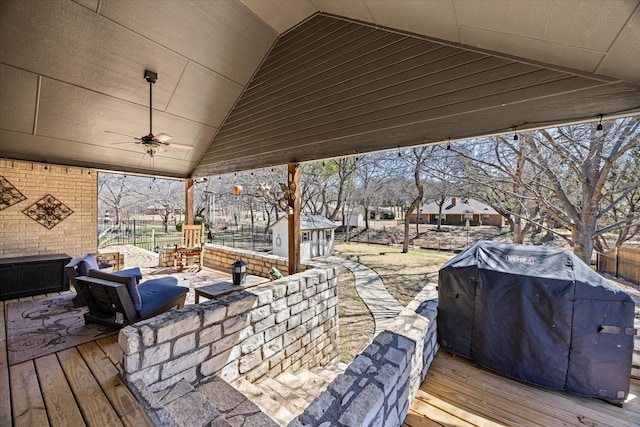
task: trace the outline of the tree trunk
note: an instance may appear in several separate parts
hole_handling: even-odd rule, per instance
[[[365,230],[368,230],[369,228],[369,211],[367,207],[364,208],[365,218]]]
[[[522,227],[522,216],[521,218],[522,211],[522,207],[518,203],[514,213],[517,215],[513,215],[513,244],[524,244],[524,233]]]
[[[442,213],[443,203],[438,203],[438,207],[439,209],[438,214],[437,227],[437,231],[441,231],[442,229]]]

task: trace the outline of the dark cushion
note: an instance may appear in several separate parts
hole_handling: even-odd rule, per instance
[[[170,301],[188,292],[188,288],[177,285],[177,278],[169,276],[162,278],[149,280],[140,284],[137,289],[138,289],[142,303],[141,309],[137,310],[140,317],[145,318],[152,314]]]
[[[137,312],[141,309],[142,305],[141,297],[138,291],[137,281],[136,277],[130,276],[120,276],[110,273],[103,272],[96,269],[90,270],[87,275],[91,277],[109,281],[119,283],[126,285],[128,291],[132,301],[134,307]]]
[[[80,276],[87,276],[90,270],[99,270],[98,264],[95,258],[92,254],[88,254],[77,262],[76,267],[77,271]]]
[[[130,268],[113,272],[110,273],[117,276],[125,276],[134,277],[136,278],[138,282],[142,279],[142,275],[141,270],[137,267],[132,267],[134,268]]]

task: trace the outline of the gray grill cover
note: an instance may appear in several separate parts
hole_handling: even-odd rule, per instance
[[[478,242],[445,264],[439,272],[438,340],[441,347],[474,360],[486,367],[509,376],[534,384],[555,389],[564,389],[578,394],[623,402],[629,391],[633,346],[634,302],[628,295],[603,278],[576,256],[562,249],[548,247]]]

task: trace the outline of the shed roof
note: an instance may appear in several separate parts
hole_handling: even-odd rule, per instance
[[[338,226],[332,221],[325,217],[320,215],[316,215],[302,214],[300,218],[300,230],[303,231],[315,230],[324,229],[334,229]],[[278,223],[289,221],[287,216],[281,218],[273,224],[270,228],[274,228]]]

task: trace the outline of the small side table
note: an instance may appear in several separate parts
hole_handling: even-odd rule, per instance
[[[204,297],[208,299],[215,299],[228,294],[257,286],[259,284],[269,281],[269,279],[257,276],[247,276],[246,281],[242,284],[238,286],[234,285],[231,281],[223,281],[195,288],[195,304],[199,304],[200,296]]]

